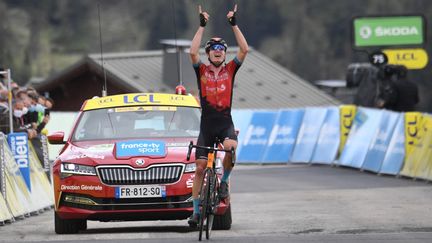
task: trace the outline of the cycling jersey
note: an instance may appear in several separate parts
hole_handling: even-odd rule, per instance
[[[236,57],[225,65],[221,69],[217,76],[210,68],[210,65],[204,65],[201,61],[193,65],[196,73],[202,110],[202,117],[231,117],[232,94],[235,75],[241,64],[241,63]]]
[[[201,146],[212,147],[217,137],[220,141],[227,139],[237,140],[231,115],[231,109],[233,92],[234,80],[235,75],[242,63],[235,57],[234,59],[221,68],[217,76],[210,68],[210,65],[204,65],[201,61],[193,65],[196,73],[202,111],[200,129],[200,133],[198,137],[197,145]],[[195,155],[196,159],[207,159],[207,151],[198,148]]]

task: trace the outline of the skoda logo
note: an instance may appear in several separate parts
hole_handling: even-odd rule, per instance
[[[372,31],[371,27],[367,26],[364,26],[360,28],[360,35],[363,39],[367,39],[371,37],[372,33]]]
[[[143,166],[145,162],[143,159],[138,159],[135,161],[136,165],[141,166]]]

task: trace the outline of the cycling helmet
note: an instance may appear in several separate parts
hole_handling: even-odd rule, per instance
[[[207,41],[205,45],[205,50],[207,54],[210,50],[210,47],[217,44],[223,45],[225,48],[225,53],[226,51],[228,46],[227,45],[225,41],[221,38],[217,37],[214,37],[212,38],[208,41]]]

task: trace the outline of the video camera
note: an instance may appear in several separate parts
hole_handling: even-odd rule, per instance
[[[348,68],[346,78],[348,88],[357,88],[357,91],[354,97],[353,102],[354,104],[366,107],[374,107],[387,108],[396,102],[397,97],[395,87],[395,82],[406,77],[407,73],[405,66],[399,65],[392,65],[388,64],[379,66],[375,66],[369,63],[356,63],[348,65]]]
[[[369,80],[376,79],[378,71],[379,71],[377,67],[374,66],[369,63],[353,63],[348,66],[348,67],[346,75],[346,85],[348,88],[352,88],[357,87],[362,83],[363,83]]]
[[[394,81],[402,78],[406,78],[407,74],[407,69],[405,66],[401,65],[393,65],[387,64],[379,68],[378,77],[378,79],[383,80],[389,80]]]
[[[361,83],[368,82],[382,81],[387,80],[394,81],[402,78],[406,78],[407,74],[407,68],[402,65],[394,65],[388,64],[377,67],[369,63],[354,63],[349,65],[347,71],[346,75],[347,87],[350,88],[359,87]]]

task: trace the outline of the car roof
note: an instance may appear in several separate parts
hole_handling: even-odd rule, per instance
[[[95,97],[91,99],[86,100],[81,107],[81,111],[94,110],[96,109],[107,108],[123,107],[128,106],[171,106],[194,107],[199,108],[200,106],[197,98],[191,95],[183,95],[160,93],[130,93],[128,94],[124,94],[101,97]]]

